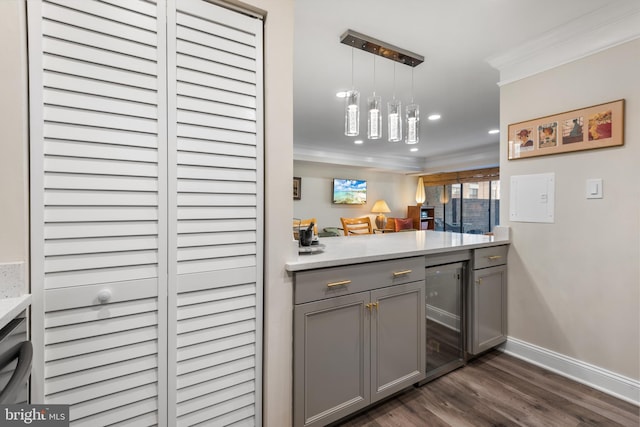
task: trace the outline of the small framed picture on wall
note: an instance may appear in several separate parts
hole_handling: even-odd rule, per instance
[[[301,177],[293,177],[293,199],[296,200],[301,200]]]

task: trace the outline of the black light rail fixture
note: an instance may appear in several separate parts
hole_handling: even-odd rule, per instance
[[[397,62],[413,67],[420,65],[424,61],[424,57],[415,53],[406,50],[349,29],[341,35],[339,42]]]

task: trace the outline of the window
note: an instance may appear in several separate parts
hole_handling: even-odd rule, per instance
[[[482,234],[492,231],[495,226],[499,224],[500,192],[500,181],[483,181],[479,182],[459,183],[427,187],[427,199],[435,202],[430,202],[435,208],[435,230],[469,233],[474,234]]]

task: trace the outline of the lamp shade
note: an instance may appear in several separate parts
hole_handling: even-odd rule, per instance
[[[418,205],[422,205],[425,202],[426,198],[423,179],[422,177],[419,177],[416,193],[416,201]]]
[[[374,204],[374,205],[371,211],[373,213],[387,213],[391,212],[387,204],[384,200],[377,200]]]

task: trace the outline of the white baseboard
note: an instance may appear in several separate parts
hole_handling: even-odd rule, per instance
[[[498,348],[508,354],[566,377],[636,405],[640,405],[640,382],[587,363],[549,350],[509,336],[507,342]]]

